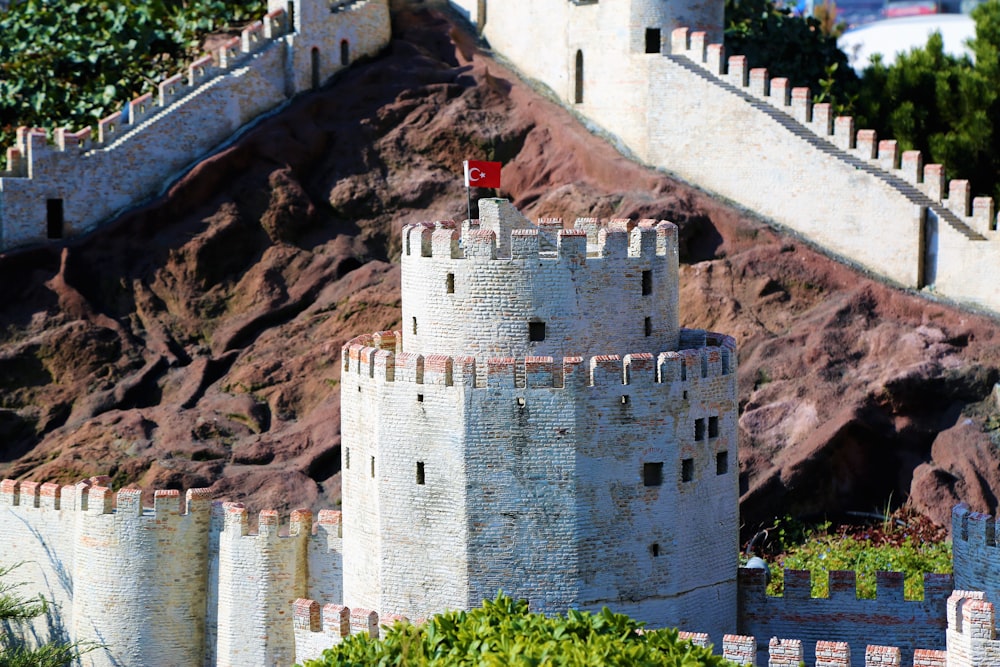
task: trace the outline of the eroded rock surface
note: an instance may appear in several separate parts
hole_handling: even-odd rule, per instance
[[[208,486],[220,497],[246,502],[253,508],[334,507],[339,497],[339,356],[341,344],[355,335],[399,326],[398,231],[405,222],[466,217],[461,160],[483,158],[504,161],[504,194],[531,217],[623,217],[669,219],[680,225],[682,242],[681,304],[683,324],[732,333],[740,344],[740,454],[744,525],[751,527],[776,515],[872,511],[906,500],[941,523],[958,497],[983,510],[994,510],[1000,481],[992,391],[1000,363],[995,321],[887,288],[673,179],[629,162],[552,103],[533,92],[436,13],[403,11],[396,17],[395,38],[384,56],[348,71],[331,86],[300,98],[183,177],[163,196],[87,238],[0,257],[0,277],[8,291],[0,307],[0,429],[3,475],[66,482],[97,474],[148,488]]]

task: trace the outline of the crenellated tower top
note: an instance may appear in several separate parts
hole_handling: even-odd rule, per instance
[[[574,228],[563,228],[561,220],[544,219],[533,225],[503,199],[480,200],[480,220],[468,220],[460,226],[450,221],[409,225],[403,228],[402,275],[403,352],[422,354],[465,355],[476,359],[539,356],[555,358],[677,350],[679,343],[677,279],[678,254],[676,226],[666,221],[577,219]]]

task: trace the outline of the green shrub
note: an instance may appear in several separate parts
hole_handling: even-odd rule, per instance
[[[352,635],[341,644],[324,652],[323,659],[306,661],[305,667],[366,667],[399,665],[433,667],[646,667],[721,667],[730,663],[704,649],[679,640],[677,630],[668,629],[639,632],[643,624],[606,609],[594,614],[571,610],[564,616],[549,617],[528,611],[528,603],[499,594],[496,598],[469,612],[448,612],[435,616],[420,626],[400,622],[386,631],[383,640],[373,640],[365,634]]]
[[[786,521],[781,529],[782,536],[787,535],[784,553],[771,562],[771,579],[768,586],[768,594],[780,596],[783,592],[783,568],[794,570],[810,570],[812,577],[812,597],[828,597],[828,572],[834,570],[856,571],[858,595],[862,598],[874,598],[876,594],[876,571],[905,572],[905,596],[909,599],[923,599],[923,574],[928,573],[950,573],[952,569],[952,551],[950,542],[925,542],[904,533],[901,528],[894,528],[887,522],[890,534],[895,531],[894,539],[886,541],[881,531],[879,544],[869,537],[826,532],[828,526],[823,525],[817,531],[788,526],[792,523]]]
[[[263,5],[240,0],[22,0],[0,15],[0,125],[0,147],[11,146],[17,126],[41,127],[48,130],[62,125],[76,131],[120,109],[125,102],[151,89],[156,81],[180,70],[183,63],[196,54],[200,35],[226,28],[230,22],[244,22],[263,12]]]
[[[98,644],[73,644],[55,641],[32,647],[24,643],[16,631],[20,624],[48,613],[49,609],[45,600],[39,597],[27,599],[17,593],[20,584],[6,582],[11,572],[19,566],[15,565],[10,567],[0,568],[0,621],[4,627],[0,635],[0,667],[62,667],[75,661],[79,655],[98,648]]]

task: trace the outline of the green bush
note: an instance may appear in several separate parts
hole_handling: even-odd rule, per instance
[[[0,148],[11,145],[18,125],[51,129],[62,125],[76,131],[121,108],[125,102],[151,89],[156,81],[180,70],[182,64],[197,53],[200,36],[248,20],[263,12],[263,6],[241,0],[22,0],[0,15],[0,122]]]
[[[0,621],[4,627],[0,636],[0,667],[62,667],[71,663],[81,654],[99,647],[94,644],[73,644],[55,641],[32,647],[22,642],[16,630],[20,624],[48,613],[48,606],[45,600],[41,598],[27,599],[16,593],[21,584],[12,584],[5,580],[9,578],[10,573],[19,566],[0,568]]]
[[[943,50],[943,42],[939,33],[932,34],[926,46],[898,56],[891,67],[877,61],[865,71],[855,108],[859,127],[872,127],[883,138],[895,138],[903,150],[916,149],[923,152],[925,163],[943,163],[948,177],[969,179],[974,194],[990,195],[1000,202],[1000,148],[997,135],[1000,122],[1000,0],[988,0],[971,13],[976,23],[976,38],[969,43],[976,59],[947,55]]]
[[[825,532],[829,526],[823,525],[816,529],[806,529],[788,520],[781,522],[779,539],[785,538],[784,552],[771,562],[771,579],[767,588],[770,595],[783,595],[783,569],[810,570],[812,578],[812,597],[828,597],[828,572],[834,570],[856,571],[858,595],[862,598],[876,598],[876,571],[905,572],[905,596],[909,599],[923,599],[923,574],[928,573],[950,573],[952,569],[952,550],[950,542],[925,542],[904,533],[904,528],[894,527],[889,520],[878,531],[878,542],[870,537]],[[886,540],[886,532],[890,533],[890,539]]]
[[[766,67],[772,76],[788,77],[791,86],[809,86],[816,102],[832,102],[840,110],[847,108],[849,99],[857,87],[857,77],[848,64],[847,58],[837,45],[837,34],[840,28],[818,18],[795,16],[789,9],[777,6],[772,0],[725,0],[725,49],[727,54],[746,56],[749,68]],[[831,11],[830,5],[819,5]]]
[[[640,632],[642,624],[606,608],[595,614],[570,610],[565,616],[548,617],[528,611],[528,603],[499,594],[496,598],[469,612],[448,612],[435,616],[420,626],[398,623],[386,631],[383,639],[373,640],[365,634],[352,635],[341,644],[324,652],[322,659],[306,661],[305,667],[366,667],[399,665],[433,667],[698,667],[721,667],[730,663],[704,649],[679,640],[677,630],[667,629]]]

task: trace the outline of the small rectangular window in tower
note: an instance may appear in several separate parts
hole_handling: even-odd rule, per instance
[[[694,462],[692,458],[682,459],[681,474],[681,482],[691,482],[694,477]]]
[[[653,543],[650,548],[651,553],[653,558],[659,557],[660,553],[660,547],[658,543]]]
[[[417,461],[416,466],[416,483],[419,485],[425,485],[425,477],[424,462]]]
[[[701,441],[705,439],[705,418],[699,418],[695,420],[694,437],[695,441]]]
[[[713,416],[708,418],[708,434],[709,438],[717,438],[719,435],[719,416]]]
[[[540,342],[545,340],[545,322],[528,322],[529,330],[529,341],[534,342]]]
[[[646,28],[645,35],[645,53],[650,54],[660,53],[661,47],[661,30],[658,28]]]
[[[722,475],[728,473],[728,452],[723,451],[716,454],[716,475]]]
[[[652,332],[652,318],[647,316],[644,321],[644,332],[647,337],[651,336]]]
[[[350,447],[345,448],[344,455],[344,465],[345,469],[350,469]]]
[[[630,396],[628,395],[622,395],[621,398],[621,404],[624,405],[628,405],[630,402]]]
[[[375,476],[375,458],[373,455],[370,459],[370,474],[373,479]]]
[[[518,397],[517,396],[516,401],[517,406],[521,408],[525,407],[526,402],[524,397]]]
[[[421,402],[421,404],[424,400],[424,395],[422,394],[417,394],[417,402]]]
[[[652,272],[649,270],[643,270],[642,273],[642,295],[652,295]]]
[[[643,485],[649,487],[662,485],[662,478],[663,462],[648,462],[643,464]]]
[[[412,317],[412,334],[415,335],[417,334],[417,319],[416,317]]]
[[[59,239],[63,238],[64,222],[64,217],[63,200],[60,198],[46,199],[47,227],[47,238],[51,240]]]
[[[455,278],[453,273],[448,273],[446,276],[446,292],[450,294],[455,293]]]

